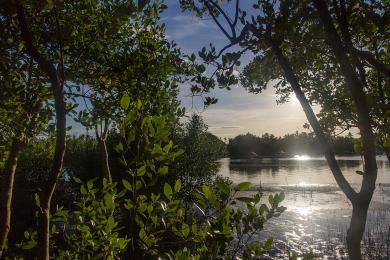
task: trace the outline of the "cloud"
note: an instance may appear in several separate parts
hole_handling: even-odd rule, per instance
[[[206,31],[215,26],[215,25],[205,20],[202,20],[192,15],[178,14],[172,17],[168,17],[165,21],[167,24],[169,29],[168,33],[170,38],[177,40],[187,39],[193,36],[200,34],[202,30]]]

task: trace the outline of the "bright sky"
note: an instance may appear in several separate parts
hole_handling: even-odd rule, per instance
[[[209,127],[210,131],[220,137],[233,137],[239,134],[244,134],[248,132],[258,135],[268,132],[278,136],[297,131],[303,131],[303,124],[307,121],[302,109],[296,99],[292,95],[291,102],[280,105],[276,105],[276,96],[273,89],[269,89],[262,93],[257,95],[247,93],[242,86],[237,86],[230,91],[217,89],[210,94],[218,99],[218,103],[209,107],[205,110],[200,105],[197,109],[192,108],[192,99],[186,96],[190,91],[183,85],[181,96],[182,104],[186,107],[189,112],[195,112],[201,110],[204,118]],[[225,37],[211,19],[200,19],[189,13],[181,13],[178,4],[178,0],[167,0],[168,10],[162,14],[162,20],[166,25],[168,38],[175,41],[182,49],[186,53],[197,53],[204,46],[208,46],[211,41],[216,47],[226,45],[227,41]],[[247,55],[242,59],[242,64],[246,64],[253,56]]]

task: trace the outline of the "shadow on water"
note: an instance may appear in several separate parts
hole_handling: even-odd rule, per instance
[[[235,183],[249,181],[253,183],[250,193],[261,189],[265,194],[284,190],[286,198],[283,204],[288,209],[279,218],[275,218],[265,225],[265,229],[253,240],[262,240],[270,236],[274,238],[274,247],[270,254],[274,259],[288,259],[287,254],[293,251],[302,256],[309,255],[317,259],[347,259],[345,243],[345,237],[351,214],[351,205],[336,184],[324,158],[308,158],[304,160],[290,159],[281,159],[251,160],[236,160],[224,159],[220,161],[220,174],[231,179]],[[377,187],[369,210],[365,234],[362,246],[365,259],[390,259],[390,166],[384,158],[378,157],[378,172]],[[362,177],[354,172],[363,168],[359,157],[339,157],[338,161],[345,176],[355,189],[359,189]]]

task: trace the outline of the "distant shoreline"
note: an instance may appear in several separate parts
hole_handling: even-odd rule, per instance
[[[296,156],[269,156],[247,157],[230,157],[222,158],[219,160],[228,159],[238,161],[244,160],[247,161],[254,161],[259,160],[257,161],[272,160],[326,160],[325,156],[319,155],[299,155],[298,157]],[[361,156],[354,154],[336,154],[336,159],[339,160],[361,160]],[[384,154],[377,154],[377,160],[387,160],[386,155]],[[303,158],[299,156],[304,156],[304,159],[300,159]]]

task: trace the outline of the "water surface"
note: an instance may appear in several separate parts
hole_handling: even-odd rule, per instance
[[[236,183],[247,181],[252,183],[252,190],[262,189],[266,194],[283,190],[287,194],[283,205],[287,207],[287,211],[278,218],[273,219],[266,225],[265,230],[253,239],[258,240],[271,236],[275,239],[275,249],[272,255],[277,259],[286,258],[287,251],[294,251],[301,255],[310,254],[315,256],[319,259],[346,259],[345,237],[351,214],[351,207],[350,203],[339,189],[324,158],[300,156],[295,158],[236,160],[226,158],[221,160],[219,173]],[[378,174],[376,189],[369,211],[363,246],[366,259],[390,259],[390,166],[385,156],[377,156]],[[338,157],[337,159],[345,177],[356,190],[360,189],[362,177],[355,172],[363,170],[363,164],[360,157],[354,156],[352,157]]]

